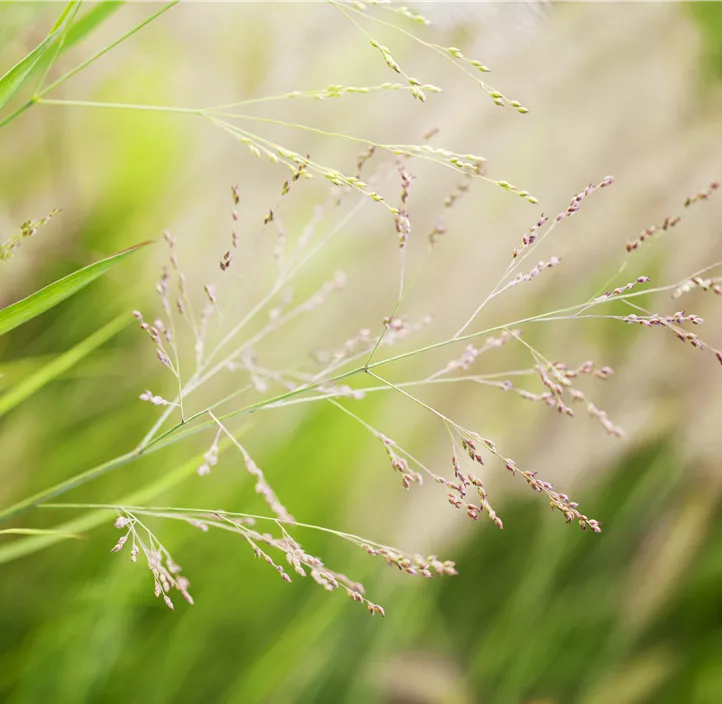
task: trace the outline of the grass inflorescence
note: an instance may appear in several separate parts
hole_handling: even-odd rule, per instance
[[[523,115],[528,109],[479,78],[491,69],[456,48],[432,43],[369,12],[370,7],[425,26],[428,20],[410,10],[378,2],[330,2],[361,31],[399,82],[365,86],[334,85],[200,108],[46,98],[47,93],[137,30],[133,30],[41,91],[5,122],[35,105],[159,112],[200,117],[239,141],[253,160],[262,158],[286,168],[275,198],[257,224],[257,232],[272,236],[275,275],[253,305],[238,311],[239,251],[250,238],[238,225],[244,198],[239,186],[230,186],[230,234],[220,249],[209,252],[215,274],[213,280],[199,280],[195,271],[186,269],[172,232],[162,235],[168,256],[156,284],[159,305],[151,314],[135,309],[132,314],[168,380],[163,388],[139,389],[139,400],[159,409],[156,420],[130,452],[77,475],[0,512],[2,521],[193,434],[207,434],[206,449],[195,473],[208,482],[230,467],[250,477],[268,515],[179,507],[133,506],[120,503],[52,504],[56,507],[115,511],[114,527],[123,532],[111,550],[143,559],[152,575],[155,595],[173,610],[176,591],[191,605],[190,584],[157,534],[156,522],[177,521],[204,532],[229,531],[287,582],[307,576],[328,592],[341,591],[376,614],[386,615],[383,607],[368,599],[363,585],[326,566],[322,559],[305,550],[295,533],[302,528],[328,533],[412,576],[456,575],[454,562],[405,552],[351,534],[297,521],[304,512],[274,487],[256,459],[262,451],[251,438],[242,443],[231,422],[244,416],[309,403],[326,404],[356,422],[377,441],[378,465],[390,465],[390,473],[405,490],[416,490],[427,480],[441,488],[441,500],[471,519],[503,530],[504,520],[489,489],[491,474],[499,470],[543,497],[550,509],[585,531],[601,533],[602,520],[588,516],[575,501],[532,468],[516,462],[483,428],[469,428],[424,400],[424,390],[448,384],[473,384],[544,406],[566,420],[581,408],[609,435],[621,440],[626,434],[580,385],[613,378],[612,368],[597,361],[553,360],[529,341],[524,331],[530,326],[593,319],[664,330],[722,362],[722,353],[688,328],[704,324],[700,316],[684,310],[654,312],[641,303],[664,294],[676,299],[697,289],[721,293],[718,261],[678,281],[653,287],[645,273],[618,280],[628,261],[602,290],[590,298],[511,321],[490,325],[480,322],[494,300],[514,289],[534,286],[538,276],[549,277],[567,262],[559,256],[536,255],[542,243],[550,243],[554,231],[579,212],[588,197],[613,185],[611,175],[583,187],[552,219],[541,212],[511,250],[508,264],[483,298],[468,303],[464,323],[452,336],[442,335],[425,344],[412,344],[418,335],[433,336],[435,328],[430,316],[414,321],[403,312],[415,278],[406,274],[406,250],[422,230],[432,246],[449,232],[443,217],[416,229],[409,203],[415,189],[414,161],[454,171],[461,179],[443,198],[444,213],[470,192],[474,180],[488,182],[537,206],[538,200],[530,192],[485,174],[483,156],[432,146],[433,133],[419,144],[387,143],[307,125],[239,112],[248,106],[278,101],[349,99],[374,93],[407,92],[420,104],[442,89],[417,79],[366,28],[370,22],[399,31],[468,75],[499,106],[510,106]],[[323,284],[299,298],[296,291],[310,264],[343,232],[362,207],[384,207],[390,214],[388,232],[400,249],[398,294],[384,318],[359,321],[357,333],[286,368],[275,368],[258,352],[263,341],[280,339],[291,322],[325,311],[348,283],[344,272],[330,269]],[[393,439],[393,429],[375,427],[364,416],[363,400],[377,393],[391,394],[432,418],[449,438],[448,461],[440,468]],[[263,124],[358,143],[364,151],[342,172],[263,134]],[[329,198],[317,206],[304,229],[288,229],[283,221],[290,194],[315,177],[329,184]],[[529,361],[523,367],[487,372],[483,363],[499,349],[516,345]],[[416,378],[395,382],[393,373],[414,357],[421,365],[432,351],[447,353],[445,364],[429,368]],[[0,246],[0,262],[6,259],[54,213],[39,221],[26,223],[19,233]],[[625,245],[633,253],[653,236],[677,226],[681,217],[669,217]],[[225,395],[198,403],[198,390],[212,388],[215,380],[223,380]],[[684,201],[684,207],[710,199],[717,182]],[[381,196],[378,183],[397,178],[396,197]],[[224,442],[235,458],[220,456]]]

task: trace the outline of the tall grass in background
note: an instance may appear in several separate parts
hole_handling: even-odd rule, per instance
[[[178,119],[201,119],[245,145],[251,159],[268,159],[281,170],[277,197],[253,233],[238,227],[244,194],[235,186],[230,189],[227,245],[220,250],[205,249],[217,272],[213,278],[201,278],[179,253],[174,235],[166,231],[167,262],[157,283],[157,309],[132,312],[167,380],[164,388],[143,389],[139,400],[158,408],[157,420],[121,454],[82,470],[0,510],[0,519],[16,521],[5,533],[31,533],[0,546],[0,560],[6,563],[113,521],[121,536],[109,548],[148,565],[155,593],[173,610],[175,592],[193,604],[189,584],[162,538],[165,525],[174,521],[208,533],[229,532],[288,581],[307,574],[327,592],[340,590],[375,613],[386,613],[360,582],[328,567],[313,547],[313,531],[328,533],[412,576],[455,575],[455,562],[433,555],[420,555],[304,520],[304,505],[274,489],[255,459],[254,428],[289,406],[319,405],[354,422],[376,442],[379,463],[387,462],[401,486],[412,491],[425,480],[437,485],[436,498],[471,518],[508,530],[515,519],[497,510],[488,489],[490,475],[500,471],[525,484],[566,520],[591,533],[603,532],[604,512],[592,518],[559,487],[517,462],[484,428],[469,427],[424,398],[431,388],[471,384],[542,406],[564,417],[587,414],[609,435],[621,439],[625,432],[594,400],[595,382],[614,383],[613,370],[602,361],[551,358],[528,334],[533,327],[593,321],[653,329],[644,333],[671,336],[720,364],[722,353],[692,330],[705,322],[683,304],[689,296],[721,294],[720,262],[701,261],[679,280],[652,283],[645,254],[676,231],[688,209],[712,198],[718,184],[696,185],[691,195],[634,238],[619,236],[620,266],[602,277],[594,294],[535,309],[515,320],[497,320],[492,309],[497,299],[520,287],[531,290],[538,277],[548,277],[565,264],[560,257],[536,255],[585,205],[587,198],[613,198],[612,177],[598,178],[572,196],[567,206],[550,217],[539,211],[537,197],[505,180],[489,177],[483,156],[435,147],[442,135],[418,135],[414,144],[397,144],[241,112],[264,101],[350,99],[353,95],[400,90],[419,103],[443,99],[442,88],[415,78],[374,35],[374,27],[395,28],[462,72],[477,95],[490,99],[517,119],[534,119],[526,107],[485,82],[488,67],[457,49],[416,37],[426,18],[394,5],[331,3],[365,38],[396,82],[365,86],[342,85],[202,108],[51,98],[53,90],[172,7],[171,3],[54,82],[45,81],[64,49],[110,19],[117,5],[97,5],[80,14],[81,2],[70,2],[43,42],[1,80],[3,102],[39,77],[37,90],[4,117],[3,126],[35,110],[69,109],[170,112]],[[520,207],[533,207],[529,227],[510,250],[508,264],[488,286],[486,295],[440,321],[411,318],[405,313],[420,273],[451,235],[444,219],[459,200],[478,187],[497,188],[499,198],[519,197]],[[321,261],[362,208],[385,208],[385,226],[396,250],[397,294],[382,320],[358,320],[358,333],[338,339],[335,349],[306,349],[282,369],[269,365],[258,351],[270,342],[283,348],[287,328],[334,307],[334,298],[346,285],[346,275],[333,267],[317,289],[304,280],[310,262]],[[158,479],[115,500],[86,501],[58,504],[55,498],[193,436],[207,437],[205,449]],[[382,394],[394,394],[410,407],[428,413],[437,432],[448,437],[446,466],[394,441],[394,427],[376,427],[367,420],[363,404]],[[212,483],[222,462],[248,474],[265,510],[241,512],[204,502],[201,482],[194,505],[155,506],[154,498],[195,474]],[[0,330],[4,333],[66,299],[128,255],[126,251],[81,270],[0,312]],[[1,397],[4,414],[74,365],[134,319],[129,314],[109,323]],[[341,171],[264,134],[262,127],[295,129],[360,144],[357,161]],[[416,222],[411,213],[418,162],[455,172],[458,180],[433,223]],[[330,191],[303,228],[291,232],[283,224],[310,178],[327,180]],[[483,369],[483,362],[514,346],[529,360],[523,367]],[[32,528],[32,517],[41,511],[80,510],[79,516],[52,528]],[[248,307],[236,305],[251,271],[262,268],[264,276]],[[4,260],[45,220],[27,224],[3,246]],[[274,241],[267,261],[259,243]]]

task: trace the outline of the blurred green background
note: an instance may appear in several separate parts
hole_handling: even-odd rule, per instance
[[[455,384],[418,392],[424,400],[495,441],[522,466],[537,470],[605,525],[601,536],[569,527],[500,465],[487,467],[485,481],[505,530],[454,513],[439,486],[426,485],[404,493],[379,442],[329,404],[311,403],[259,413],[233,427],[296,518],[457,562],[459,577],[425,581],[401,575],[337,539],[299,532],[298,536],[336,569],[364,582],[370,598],[387,609],[383,621],[338,593],[327,595],[308,579],[286,584],[233,535],[206,534],[168,521],[153,524],[191,580],[195,606],[178,603],[173,614],[154,598],[146,566],[108,552],[118,536],[110,517],[97,531],[0,564],[0,702],[430,702],[631,704],[722,701],[722,521],[719,516],[722,400],[719,364],[658,330],[633,329],[607,320],[526,327],[525,336],[549,358],[576,365],[589,358],[616,368],[615,377],[584,389],[629,435],[618,441],[581,414],[570,420],[495,389]],[[541,202],[537,207],[478,180],[447,216],[448,233],[429,255],[425,238],[459,176],[412,160],[410,271],[420,271],[399,313],[413,321],[430,314],[435,322],[403,346],[405,350],[452,335],[504,271],[511,251],[540,213],[555,214],[586,184],[613,173],[615,186],[590,197],[574,220],[563,223],[538,256],[563,255],[564,265],[511,293],[484,315],[488,326],[586,300],[618,269],[627,239],[680,210],[684,199],[719,177],[722,160],[722,6],[717,3],[564,4],[420,3],[435,27],[419,27],[386,13],[378,15],[443,46],[454,45],[493,68],[491,83],[532,110],[527,116],[496,107],[471,81],[439,56],[381,25],[372,30],[410,74],[445,89],[421,105],[405,93],[354,94],[335,101],[281,101],[251,113],[390,143],[418,143],[431,128],[440,129],[434,143],[488,157],[487,174],[530,190]],[[288,175],[280,167],[257,160],[236,140],[196,116],[38,104],[0,130],[0,240],[57,207],[63,210],[0,269],[0,305],[4,306],[89,262],[171,230],[197,302],[204,284],[218,278],[217,263],[231,238],[230,184],[239,184],[239,247],[232,280],[220,289],[228,318],[237,319],[263,296],[273,279],[275,233],[260,227]],[[373,86],[395,78],[359,30],[332,7],[319,3],[192,3],[179,5],[53,92],[52,98],[198,107],[337,84]],[[137,398],[147,387],[168,397],[175,391],[147,339],[132,325],[0,420],[0,482],[3,507],[135,447],[159,413]],[[265,367],[311,367],[312,350],[337,348],[364,326],[376,332],[397,298],[398,253],[393,222],[383,207],[365,203],[296,282],[297,301],[342,269],[350,283],[323,307],[275,334],[256,351]],[[44,316],[0,338],[0,389],[3,393],[125,310],[141,309],[150,320],[160,308],[153,288],[167,251],[156,243]],[[227,450],[209,478],[192,472],[213,438],[205,434],[172,446],[63,496],[60,501],[111,502],[160,480],[170,485],[152,503],[265,512],[236,456]],[[714,199],[689,210],[678,227],[635,260],[616,285],[646,273],[657,284],[671,283],[722,257],[721,204]],[[441,473],[449,470],[450,446],[443,424],[398,395],[377,394],[348,407]],[[14,2],[0,4],[0,73],[40,42],[62,9],[59,3]],[[50,76],[57,77],[140,22],[160,6],[153,3],[116,3],[118,9],[59,59]],[[363,144],[263,125],[257,131],[350,174]],[[276,212],[292,242],[328,192],[319,180],[298,183]],[[387,368],[393,382],[422,378],[456,357],[456,348]],[[720,299],[697,291],[686,304],[706,319],[704,338],[721,347]],[[476,363],[485,373],[529,366],[526,349],[508,345]],[[70,518],[69,511],[35,509],[12,525],[50,527]],[[206,389],[213,400],[248,382],[242,371]],[[359,202],[351,198],[327,213],[318,230],[329,231]],[[381,181],[378,190],[395,203],[401,188],[396,176]],[[662,296],[649,306],[670,314],[678,303]],[[0,550],[28,539],[0,535]]]

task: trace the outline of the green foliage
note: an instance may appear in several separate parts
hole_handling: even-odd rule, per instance
[[[37,64],[54,44],[55,40],[63,38],[75,15],[81,3],[75,0],[69,3],[44,40],[39,44],[14,66],[0,79],[0,110],[21,87],[30,75]]]
[[[0,530],[0,535],[18,535],[41,536],[51,536],[65,539],[70,538],[77,539],[81,538],[78,535],[50,529],[26,528],[13,528]]]

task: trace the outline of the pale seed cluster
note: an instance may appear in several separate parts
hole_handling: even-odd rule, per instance
[[[682,219],[681,215],[667,216],[661,225],[653,225],[643,230],[636,240],[628,241],[626,245],[627,252],[631,253],[635,251],[647,240],[657,233],[667,231],[675,227]],[[718,182],[712,182],[709,187],[692,196],[687,197],[684,203],[684,207],[687,208],[693,204],[702,200],[708,200],[716,189],[720,188]]]
[[[445,210],[451,209],[455,204],[459,200],[468,192],[470,187],[469,180],[470,176],[466,176],[466,180],[456,185],[454,189],[444,198],[443,206]],[[428,235],[430,246],[435,245],[438,239],[447,232],[446,222],[443,213],[437,217],[436,223]],[[479,163],[479,172],[480,174],[483,166]]]
[[[369,39],[371,45],[380,52],[383,59],[387,66],[397,73],[403,76],[407,81],[409,90],[412,96],[422,102],[424,102],[426,98],[423,88],[436,92],[440,92],[440,89],[435,86],[425,85],[422,86],[421,82],[405,73],[393,57],[389,48],[379,43],[373,39]]]
[[[442,482],[451,490],[447,497],[450,504],[458,509],[464,509],[469,517],[474,520],[479,520],[480,513],[486,513],[488,517],[499,529],[503,529],[503,523],[489,503],[487,493],[481,479],[472,472],[464,473],[455,454],[452,458],[452,465],[456,482],[446,480]],[[461,443],[463,449],[468,455],[471,460],[483,466],[484,462],[483,458],[479,453],[473,440],[462,438]],[[479,505],[467,502],[467,492],[475,489],[479,499]]]
[[[580,390],[572,387],[572,380],[581,375],[590,375],[602,380],[606,380],[613,374],[613,370],[607,365],[597,369],[592,361],[587,361],[577,368],[568,368],[563,362],[550,365],[537,364],[536,370],[548,391],[537,396],[523,391],[522,396],[530,400],[539,400],[556,409],[562,414],[573,417],[575,412],[564,402],[565,394],[568,393],[573,403],[584,403],[588,414],[597,419],[608,434],[621,438],[625,436],[624,431],[613,423],[606,412],[600,409]]]
[[[176,370],[167,351],[164,343],[172,343],[172,335],[170,329],[165,327],[164,323],[160,319],[156,319],[152,325],[144,321],[142,314],[135,309],[132,314],[136,319],[140,321],[140,328],[145,331],[156,346],[156,354],[159,360],[176,375]],[[162,286],[167,286],[167,279],[165,269],[164,276],[158,286],[160,290],[164,290]],[[141,395],[142,400],[151,400],[155,397],[149,392],[145,392],[151,396]],[[154,405],[167,405],[162,403]]]
[[[388,0],[367,0],[364,2],[356,1],[351,3],[352,6],[360,10],[365,10],[367,5],[394,13],[423,25],[428,25],[432,23],[424,16],[414,12],[405,6],[395,5]]]
[[[500,348],[520,333],[517,329],[513,331],[503,331],[500,335],[487,337],[481,346],[468,345],[460,357],[447,363],[447,365],[430,376],[427,380],[431,380],[443,375],[455,372],[461,370],[466,372],[480,355],[490,350]]]
[[[162,597],[165,604],[169,609],[174,610],[174,605],[169,595],[173,588],[177,590],[191,606],[194,602],[188,590],[190,584],[189,580],[180,574],[182,568],[174,562],[170,554],[151,531],[133,514],[119,511],[119,515],[115,522],[115,527],[122,530],[127,529],[111,550],[111,552],[120,552],[129,538],[131,542],[130,560],[135,563],[141,551],[154,578],[154,593],[157,598]]]
[[[512,288],[522,283],[525,283],[531,281],[544,271],[554,267],[561,263],[561,258],[554,256],[547,261],[539,261],[535,267],[525,273],[519,273],[500,289],[496,295],[507,289]]]
[[[525,114],[530,111],[517,100],[511,100],[505,96],[500,92],[482,80],[470,73],[469,73],[483,90],[487,92],[497,106],[509,105],[515,109],[521,114]],[[434,45],[436,49],[447,53],[451,58],[461,62],[482,73],[489,73],[491,69],[479,61],[467,58],[457,47],[442,47]]]
[[[260,517],[214,512],[177,512],[173,509],[129,508],[117,507],[118,517],[115,522],[116,529],[127,529],[111,550],[118,553],[130,538],[132,544],[131,559],[134,563],[139,553],[143,552],[153,575],[155,594],[162,597],[168,608],[175,609],[168,592],[176,588],[190,605],[194,602],[188,591],[190,582],[180,574],[181,568],[174,562],[168,552],[139,516],[177,520],[193,526],[206,533],[211,528],[228,531],[241,536],[250,547],[255,557],[264,561],[278,573],[284,582],[292,582],[290,571],[301,577],[309,577],[327,592],[342,589],[354,601],[365,603],[370,613],[385,616],[384,608],[368,600],[363,584],[327,567],[321,559],[305,551],[300,543],[287,530],[286,525],[292,525],[293,521],[275,521],[281,533],[280,537],[267,532],[262,532],[255,527]],[[454,576],[458,574],[453,561],[441,561],[435,554],[427,557],[406,554],[392,548],[374,543],[354,535],[328,530],[333,534],[356,545],[370,555],[381,557],[389,566],[393,566],[409,575],[430,578],[443,575]],[[289,570],[270,554],[269,548],[282,553]]]
[[[647,327],[663,327],[672,331],[677,338],[682,342],[688,342],[694,347],[700,350],[710,349],[718,361],[722,364],[722,351],[712,347],[706,343],[696,334],[690,331],[677,327],[687,321],[698,326],[705,321],[700,317],[693,314],[687,314],[683,311],[679,311],[674,314],[667,316],[654,315],[646,316],[639,316],[635,314],[630,314],[622,319],[629,324],[638,324]]]
[[[435,555],[424,557],[419,555],[409,556],[389,548],[374,546],[364,543],[359,546],[371,556],[380,556],[390,566],[395,567],[412,576],[420,576],[431,579],[435,576],[458,576],[455,563],[451,561],[442,561]]]
[[[613,370],[607,366],[596,369],[593,362],[589,361],[579,367],[572,369],[561,363],[551,365],[537,364],[533,370],[539,377],[547,390],[541,393],[535,393],[523,388],[518,388],[512,380],[494,381],[478,379],[487,386],[494,386],[506,392],[513,391],[523,399],[544,404],[548,407],[556,410],[561,414],[571,417],[575,415],[573,410],[565,401],[567,394],[573,404],[584,404],[589,415],[597,419],[608,434],[620,438],[625,436],[624,430],[613,423],[606,412],[600,409],[580,390],[572,386],[572,380],[581,375],[589,375],[604,380],[613,374]]]
[[[570,499],[567,495],[555,491],[552,484],[538,478],[538,473],[519,469],[513,460],[500,454],[493,442],[487,439],[480,439],[486,449],[503,461],[507,470],[513,475],[520,474],[535,492],[546,494],[552,510],[558,510],[565,516],[567,523],[577,522],[583,530],[589,529],[595,532],[601,532],[601,524],[597,521],[586,516],[578,510],[578,504]]]
[[[673,324],[681,324],[686,322],[690,322],[696,325],[702,324],[705,321],[700,317],[693,314],[687,314],[683,311],[679,311],[672,315],[666,316],[653,315],[649,316],[640,316],[633,314],[624,317],[624,322],[631,323],[636,323],[647,327],[662,326]]]
[[[402,483],[405,489],[409,489],[412,483],[422,484],[422,476],[417,472],[411,469],[407,460],[395,451],[395,443],[385,436],[381,436],[382,443],[390,460],[393,469],[401,473]]]
[[[342,365],[361,358],[369,354],[377,344],[368,328],[364,328],[353,337],[348,339],[341,347],[332,352],[325,350],[317,350],[312,353],[314,361],[325,366],[322,370],[313,376],[311,380],[316,381],[337,369]],[[417,333],[432,323],[432,318],[427,316],[420,321],[408,321],[398,316],[390,316],[383,321],[386,332],[378,347],[385,347],[392,346],[410,335]]]
[[[360,180],[361,173],[364,168],[366,164],[373,156],[376,150],[376,145],[371,144],[365,151],[360,153],[357,157],[356,166],[356,172],[355,177]]]
[[[555,218],[555,222],[559,222],[565,218],[572,216],[577,213],[582,203],[587,196],[599,189],[606,188],[614,183],[614,178],[611,176],[607,176],[602,181],[597,184],[590,184],[582,191],[572,198],[569,205],[566,210],[559,213]]]
[[[303,98],[311,98],[319,100],[338,98],[348,94],[367,94],[377,91],[407,91],[411,92],[414,86],[387,82],[377,86],[345,86],[338,84],[334,84],[330,85],[324,89],[303,91],[293,91],[283,94],[281,97],[292,99]],[[442,92],[442,88],[429,84],[420,85],[420,89],[435,93]]]
[[[408,199],[410,187],[412,182],[415,177],[401,166],[400,173],[402,189],[401,194],[401,206],[395,216],[395,224],[400,248],[405,247],[411,230],[408,209]]]
[[[514,248],[513,253],[513,258],[515,258],[528,247],[534,244],[538,235],[538,230],[546,224],[549,218],[542,214],[537,223],[531,226],[528,231],[523,237],[520,245]]]
[[[204,461],[197,469],[197,474],[200,476],[205,476],[211,473],[211,468],[217,465],[219,457],[219,442],[221,431],[220,427],[215,436],[212,444],[208,451],[204,455]]]
[[[720,283],[722,279],[708,278],[703,278],[698,276],[688,280],[675,289],[672,295],[673,298],[679,298],[694,289],[699,289],[705,291],[709,291],[710,290],[719,295],[722,295],[722,287]]]
[[[553,488],[552,484],[537,478],[537,473],[519,470],[513,463],[507,462],[507,468],[513,475],[518,471],[524,478],[532,489],[537,492],[542,492],[546,494],[549,500],[552,510],[558,510],[564,515],[567,523],[577,522],[582,530],[590,529],[594,532],[602,532],[601,524],[597,520],[589,518],[578,510],[578,504],[570,499],[566,494],[557,492]]]
[[[599,301],[612,297],[620,295],[636,287],[641,284],[647,283],[651,281],[650,277],[646,276],[640,276],[634,281],[612,290],[613,291],[606,292],[601,296],[594,300]]]

